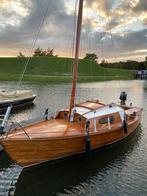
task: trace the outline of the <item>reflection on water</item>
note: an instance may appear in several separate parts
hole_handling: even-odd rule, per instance
[[[15,186],[20,174],[21,174],[22,168],[17,165],[13,163],[11,163],[6,154],[2,153],[0,155],[0,196],[13,196],[16,188],[16,186]]]
[[[146,185],[147,177],[147,132],[146,134],[147,127],[147,123],[145,118],[146,114],[146,110],[145,110],[141,126],[132,138],[124,143],[116,146],[110,149],[106,149],[100,152],[95,152],[89,157],[81,156],[66,160],[61,160],[56,162],[52,162],[26,170],[24,170],[15,164],[12,163],[4,153],[0,153],[0,195],[30,196],[67,195],[143,195],[147,195],[147,189]],[[111,82],[87,83],[78,85],[77,96],[77,102],[92,99],[98,99],[104,102],[110,103],[111,102],[118,102],[119,95],[122,90],[128,91],[128,103],[132,103],[141,107],[146,108],[147,106],[147,91],[143,87],[143,81],[123,81],[119,82],[113,81]],[[31,88],[37,95],[35,102],[35,106],[26,109],[19,112],[15,112],[10,118],[14,121],[21,121],[26,120],[29,118],[34,118],[40,115],[43,115],[46,108],[50,108],[50,114],[53,115],[60,109],[68,106],[71,87],[69,84],[54,85],[42,84],[34,84],[24,83],[23,87],[24,89]],[[6,83],[1,83],[0,88],[10,87],[15,89],[15,84],[10,82]]]

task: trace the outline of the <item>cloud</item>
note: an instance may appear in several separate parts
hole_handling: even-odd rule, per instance
[[[31,45],[36,36],[37,32],[39,31],[40,25],[43,21],[43,18],[46,11],[47,13],[46,18],[40,32],[38,41],[36,44],[46,43],[46,44],[45,48],[46,47],[50,45],[50,43],[47,44],[47,40],[52,42],[55,40],[56,43],[62,39],[66,42],[67,37],[71,36],[72,33],[73,35],[74,18],[73,14],[69,15],[66,11],[64,6],[64,2],[61,0],[56,1],[50,0],[44,0],[42,1],[38,0],[34,0],[29,3],[31,1],[27,0],[24,0],[20,5],[19,9],[21,6],[26,8],[28,12],[28,14],[24,16],[26,17],[20,17],[19,15],[19,11],[17,14],[12,10],[7,9],[7,6],[0,7],[0,9],[4,11],[3,12],[2,14],[3,18],[7,18],[7,23],[3,20],[1,23],[0,33],[1,47],[13,47],[16,49],[18,49],[20,45],[25,48],[31,47]],[[12,1],[15,6],[21,1],[17,0],[16,1]],[[16,18],[18,17],[19,19],[19,23],[17,26]],[[10,17],[12,21],[13,19],[14,25],[11,24]],[[5,11],[5,15],[3,14]],[[8,4],[8,1],[4,1],[7,2]],[[47,9],[48,6],[48,11]],[[18,7],[17,8],[18,11]]]
[[[28,7],[26,6],[25,5],[26,0],[20,1],[22,0],[16,0],[15,2],[12,0],[8,1],[6,0],[2,0],[1,4],[0,5],[0,21],[1,19],[0,27],[3,28],[4,28],[9,25],[10,26],[18,26],[20,23],[22,18],[28,15]],[[27,5],[29,5],[29,2],[27,2]]]
[[[66,1],[62,0],[54,1],[56,0],[0,0],[4,2],[0,4],[0,39],[1,43],[0,50],[0,55],[17,55],[19,51],[28,54],[39,29],[40,25],[42,23],[44,15],[47,12],[45,20],[40,32],[35,47],[39,46],[43,48],[48,47],[54,48],[56,53],[60,55],[67,55],[71,56],[73,44],[72,43],[74,32],[74,28],[75,20],[74,15],[73,0]],[[145,49],[145,44],[147,40],[146,32],[147,16],[145,12],[146,6],[146,0],[120,0],[119,2],[116,0],[88,0],[84,7],[85,8],[84,15],[82,37],[82,47],[83,55],[90,50],[96,52],[102,56],[103,53],[103,58],[109,58],[109,54],[112,58],[112,50],[109,49],[115,46],[118,56],[126,56],[133,53],[133,52]],[[136,20],[140,21],[142,28],[138,27],[137,26]],[[68,6],[72,6],[72,9],[68,9]],[[103,52],[100,51],[103,47]]]
[[[147,29],[142,29],[144,30],[134,31],[129,31],[122,35],[114,34],[108,32],[102,31],[104,32],[95,32],[91,37],[91,44],[92,48],[91,52],[96,52],[94,53],[98,54],[99,59],[108,59],[106,60],[112,59],[116,61],[117,61],[117,57],[118,59],[122,58],[127,59],[131,59],[131,58],[135,59],[135,55],[137,60],[143,60],[146,55],[147,49],[146,45],[147,41]],[[86,44],[83,46],[85,49],[85,53],[86,51],[86,49],[90,48],[88,44],[88,40],[84,42]],[[139,57],[140,54],[140,59]]]
[[[123,36],[119,37],[121,38],[117,40],[120,46],[121,51],[125,52],[126,50],[126,52],[140,50],[146,49],[147,37],[147,29],[143,29],[143,30],[132,32],[134,31],[130,32],[129,32]]]
[[[133,9],[134,12],[138,14],[139,19],[142,21],[144,25],[147,25],[147,1],[145,0],[140,0]]]
[[[147,1],[145,0],[140,0],[134,8],[134,11],[139,12],[143,11],[147,11]]]

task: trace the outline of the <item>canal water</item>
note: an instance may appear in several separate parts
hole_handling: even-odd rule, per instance
[[[90,157],[81,156],[55,162],[46,163],[44,164],[30,169],[24,170],[20,167],[11,161],[5,153],[0,153],[0,196],[45,196],[56,195],[91,196],[96,195],[105,196],[114,195],[118,196],[122,195],[126,196],[130,195],[134,196],[143,195],[147,196],[147,122],[146,118],[147,114],[147,85],[144,84],[144,81],[108,81],[110,82],[88,83],[84,83],[78,84],[77,93],[77,102],[84,101],[90,99],[98,99],[106,103],[118,102],[120,92],[125,90],[128,94],[128,104],[132,103],[133,104],[144,108],[144,112],[141,125],[130,139],[119,145],[117,145],[99,152],[92,153]],[[49,108],[50,114],[53,117],[59,109],[68,107],[71,88],[71,84],[58,84],[58,85],[23,83],[22,89],[32,89],[37,95],[34,106],[25,109],[14,113],[11,116],[11,120],[19,122],[32,118],[35,118],[44,114],[46,108]],[[0,82],[0,89],[16,89],[16,84],[12,82]]]

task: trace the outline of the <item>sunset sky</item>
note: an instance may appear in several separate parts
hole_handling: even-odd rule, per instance
[[[0,56],[17,56],[19,51],[28,56],[32,54],[31,49],[39,46],[42,48],[50,47],[55,49],[55,55],[72,57],[73,40],[75,19],[75,6],[78,1],[76,0],[6,0],[0,0]],[[147,0],[85,0],[84,3],[83,22],[81,39],[80,56],[82,57],[87,53],[96,53],[100,60],[105,59],[109,61],[130,60],[144,60],[147,55]],[[43,21],[44,16],[46,16],[44,22]],[[39,31],[40,26],[41,30]]]

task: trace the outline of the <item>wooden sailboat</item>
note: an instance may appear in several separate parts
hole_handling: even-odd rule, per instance
[[[95,101],[87,101],[79,104],[75,104],[76,89],[77,71],[79,52],[80,37],[81,31],[82,18],[83,4],[83,0],[80,0],[79,3],[77,27],[76,40],[76,45],[74,65],[73,82],[70,105],[71,108],[60,111],[57,116],[53,119],[45,119],[39,122],[34,123],[25,127],[15,128],[6,133],[1,135],[0,142],[5,150],[13,161],[24,167],[26,167],[48,161],[62,158],[77,154],[86,152],[87,154],[91,151],[102,147],[107,146],[120,141],[124,139],[134,132],[138,126],[140,122],[141,118],[142,109],[135,107],[128,107],[122,104],[121,105],[113,104],[106,105],[97,100]]]

